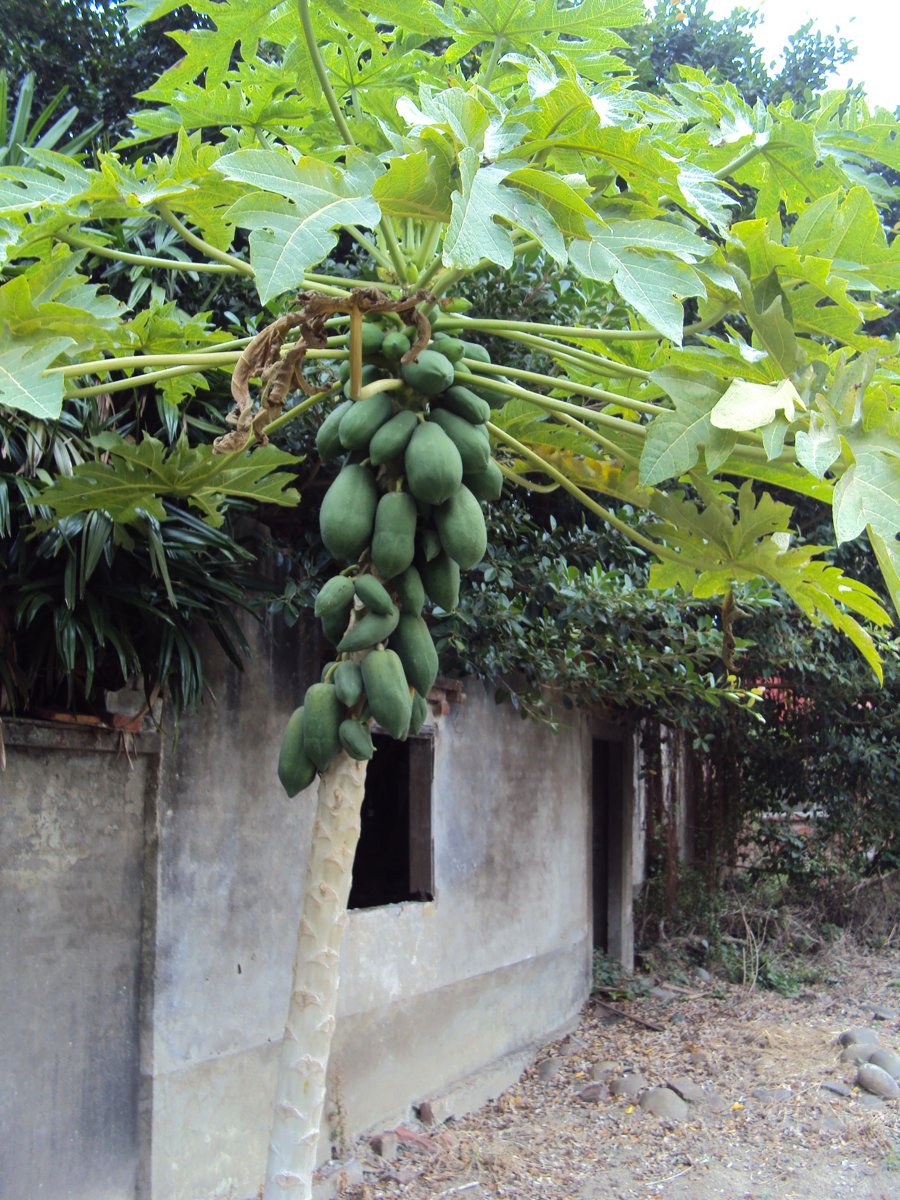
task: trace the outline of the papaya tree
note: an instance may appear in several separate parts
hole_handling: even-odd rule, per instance
[[[44,522],[99,511],[126,537],[143,520],[166,521],[165,496],[179,496],[215,525],[226,497],[290,504],[296,460],[276,445],[281,428],[319,407],[318,456],[338,469],[319,514],[322,541],[336,564],[315,605],[335,656],[298,704],[283,741],[278,774],[292,795],[318,780],[316,820],[278,1085],[265,1196],[309,1196],[324,1095],[343,927],[373,723],[400,739],[421,724],[439,663],[424,612],[455,607],[461,574],[485,553],[484,505],[507,487],[559,487],[654,556],[653,581],[720,600],[726,663],[735,613],[733,586],[760,578],[779,585],[813,621],[828,621],[849,637],[877,675],[881,668],[870,630],[891,620],[874,592],[828,563],[825,546],[799,543],[792,523],[791,492],[831,507],[836,540],[868,536],[894,603],[900,606],[897,344],[877,333],[900,282],[900,246],[890,241],[880,211],[894,196],[879,169],[898,166],[897,122],[853,95],[829,94],[808,111],[745,104],[736,90],[689,69],[660,96],[637,91],[617,51],[644,11],[638,0],[385,0],[364,9],[336,0],[194,0],[199,25],[173,35],[184,55],[142,95],[129,140],[91,165],[36,147],[25,165],[0,170],[0,405],[31,420],[53,423],[66,397],[111,396],[159,387],[172,405],[219,373],[230,372],[234,408],[214,445],[165,447],[155,440],[100,433],[97,459],[35,484],[34,510]],[[167,278],[171,272],[223,277],[253,298],[259,314],[248,330],[170,307],[158,323],[159,290],[144,291],[137,313],[105,294],[90,272],[112,260]],[[509,269],[522,255],[540,258],[564,285],[577,278],[586,298],[579,324],[533,323],[466,308],[460,284],[483,270]],[[141,221],[162,221],[178,236],[181,253],[153,257],[126,247]],[[134,0],[135,25],[171,14],[176,0]],[[495,346],[527,347],[531,366],[510,366]]]

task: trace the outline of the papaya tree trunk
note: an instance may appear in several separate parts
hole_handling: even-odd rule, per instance
[[[354,761],[342,751],[320,778],[316,812],[294,960],[290,1003],[280,1058],[264,1196],[266,1200],[310,1200],[326,1087],[326,1072],[335,1022],[341,948],[355,853],[359,837],[361,807],[364,794],[366,763]]]

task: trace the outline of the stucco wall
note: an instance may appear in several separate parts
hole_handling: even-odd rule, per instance
[[[134,1194],[138,1139],[138,1030],[141,978],[142,878],[145,806],[154,786],[156,738],[149,734],[127,755],[119,736],[100,730],[4,719],[7,767],[0,775],[0,1185],[3,1200],[121,1200]]]
[[[0,1035],[4,1038],[0,1196],[77,1200],[252,1200],[260,1188],[314,798],[309,791],[289,802],[275,779],[275,763],[283,725],[320,662],[319,648],[301,628],[276,639],[263,625],[250,629],[255,664],[242,674],[211,658],[212,697],[198,715],[183,720],[177,743],[145,734],[133,762],[116,754],[116,735],[7,724],[8,771],[0,777],[2,844]],[[434,900],[351,912],[342,957],[342,980],[323,1150],[370,1127],[393,1123],[426,1097],[443,1113],[476,1105],[514,1079],[538,1044],[572,1020],[587,993],[589,978],[589,739],[579,718],[558,735],[526,723],[471,684],[464,701],[434,720]]]

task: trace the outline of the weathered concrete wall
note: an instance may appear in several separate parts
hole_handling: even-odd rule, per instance
[[[330,1078],[331,1104],[322,1149],[375,1125],[408,1116],[412,1103],[453,1092],[451,1107],[473,1106],[517,1077],[533,1047],[572,1018],[587,995],[590,962],[586,854],[587,770],[582,725],[556,736],[522,721],[471,687],[467,702],[436,722],[433,800],[435,900],[351,912],[342,957],[342,985]],[[144,1095],[152,1139],[143,1185],[153,1200],[243,1200],[257,1195],[265,1159],[278,1044],[282,1034],[313,800],[309,792],[288,803],[273,771],[284,721],[308,681],[297,668],[310,657],[305,646],[268,652],[260,639],[261,669],[238,679],[226,670],[216,686],[218,704],[184,725],[178,752],[165,763],[160,805],[155,983]]]
[[[140,738],[129,762],[117,735],[89,728],[5,719],[4,728],[8,765],[0,777],[0,1194],[11,1200],[120,1200],[134,1195],[138,1140],[138,1030],[141,972],[141,906],[145,805],[154,785],[157,740],[153,734]]]

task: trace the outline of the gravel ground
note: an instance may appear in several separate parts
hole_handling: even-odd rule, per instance
[[[829,966],[835,978],[791,998],[707,980],[677,990],[660,981],[669,995],[614,1001],[615,1013],[597,997],[585,1006],[577,1028],[568,1038],[544,1047],[519,1083],[477,1113],[433,1129],[421,1124],[386,1132],[381,1157],[368,1139],[355,1145],[349,1171],[318,1191],[357,1200],[484,1200],[490,1197],[535,1200],[839,1200],[900,1200],[900,1100],[881,1100],[856,1087],[856,1066],[840,1061],[839,1034],[855,1026],[870,1026],[883,1047],[900,1052],[900,947],[871,953],[843,945]],[[685,1105],[668,1090],[662,1102],[673,1108],[671,1117],[653,1116],[645,1107],[647,1090],[670,1083],[695,1100]],[[637,1096],[613,1096],[610,1086],[628,1073],[640,1074]],[[649,1030],[634,1018],[659,1027]]]

